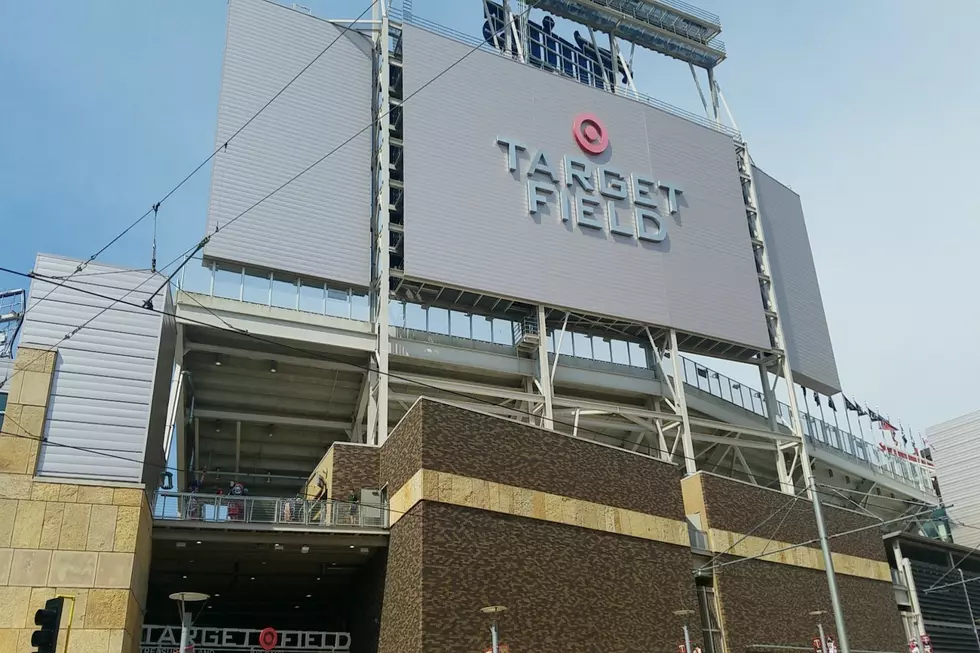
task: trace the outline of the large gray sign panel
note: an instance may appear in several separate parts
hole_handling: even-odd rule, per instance
[[[372,76],[371,42],[352,30],[340,36],[344,28],[265,0],[230,0],[219,106],[216,147],[222,144],[336,38],[336,43],[215,157],[207,225],[208,233],[232,220],[242,212],[371,122]],[[359,286],[370,285],[371,133],[368,129],[309,172],[220,231],[205,248],[205,256]]]
[[[765,349],[770,348],[731,137],[646,105],[479,50],[468,57],[404,104],[405,272],[408,277],[525,301],[663,326]],[[472,47],[407,24],[404,29],[405,95],[409,95],[469,51]]]
[[[840,391],[840,382],[801,203],[799,195],[758,168],[753,166],[753,174],[774,282],[777,305],[786,341],[786,348],[796,382],[824,394],[833,395]]]

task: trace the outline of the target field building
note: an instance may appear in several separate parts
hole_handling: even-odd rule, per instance
[[[210,597],[191,609],[194,651],[260,651],[260,631],[274,628],[274,651],[417,653],[479,652],[490,646],[488,605],[508,608],[497,617],[501,640],[513,653],[675,651],[685,628],[706,653],[791,650],[810,646],[819,621],[833,634],[827,584],[805,483],[819,481],[827,526],[831,543],[852,650],[902,652],[925,625],[895,590],[905,582],[875,523],[939,501],[927,468],[883,451],[797,405],[793,382],[829,397],[841,388],[799,196],[752,163],[744,138],[723,118],[717,67],[725,57],[718,17],[674,0],[542,0],[536,4],[471,2],[480,37],[466,36],[415,15],[408,0],[360,21],[334,20],[264,0],[230,0],[205,245],[167,288],[165,276],[93,263],[68,281],[79,261],[39,254],[15,359],[0,360],[5,410],[0,452],[0,651],[29,652],[34,610],[57,593],[76,597],[68,653],[176,651],[181,617],[172,593],[197,591]],[[633,78],[633,47],[666,55],[695,71],[706,114],[692,115],[641,93]],[[712,358],[755,370],[757,384],[739,383],[711,367]],[[236,131],[321,51],[322,55],[238,135]]]

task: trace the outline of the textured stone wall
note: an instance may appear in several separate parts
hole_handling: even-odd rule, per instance
[[[392,527],[390,533],[383,602],[381,614],[378,653],[418,653],[422,652],[422,591],[423,559],[422,540],[423,526],[422,521],[425,504],[417,504]]]
[[[781,492],[702,472],[700,474],[709,527],[746,534],[775,512],[780,511],[778,516],[753,534],[760,537],[777,539],[786,542],[803,542],[817,537],[816,525],[811,502],[802,496],[791,507],[783,509],[794,498]],[[879,561],[887,561],[886,552],[879,532],[874,528],[859,533],[831,540],[831,551]],[[822,503],[824,518],[828,533],[838,533],[872,525],[877,521],[869,516]],[[820,548],[816,543],[811,548]]]
[[[479,609],[490,604],[505,604],[509,610],[501,619],[502,640],[516,651],[565,653],[569,651],[674,651],[682,630],[674,610],[696,608],[678,468],[659,461],[444,404],[422,400],[411,410],[381,448],[381,481],[388,484],[393,512],[380,636],[379,653],[444,653],[480,651],[489,645],[488,622]]]
[[[564,435],[436,402],[421,400],[406,417],[382,448],[382,483],[388,483],[390,497],[420,468],[480,479],[670,518],[684,520],[684,511],[680,485],[681,472],[677,466],[623,450],[569,437]]]
[[[716,589],[729,653],[750,652],[749,645],[808,646],[817,630],[815,618],[807,613],[816,610],[828,611],[821,619],[828,633],[834,630],[828,589],[818,543],[781,553],[787,564],[765,560],[745,560],[715,570]],[[683,482],[689,509],[701,508],[713,541],[724,530],[733,543],[743,540],[733,551],[745,556],[814,539],[817,535],[811,503],[802,497],[789,507],[792,496],[703,472]],[[902,652],[905,647],[903,630],[888,571],[886,552],[878,529],[872,528],[854,535],[830,540],[852,649]],[[828,533],[837,533],[874,524],[875,519],[829,506],[824,510]],[[720,553],[729,548],[712,541],[713,550]],[[742,535],[754,531],[752,537],[742,540]],[[726,555],[719,559],[725,561],[737,559]],[[768,524],[756,528],[769,517]]]
[[[380,481],[382,485],[387,485],[389,498],[404,485],[422,466],[422,438],[425,410],[429,402],[422,400],[409,411],[392,431],[381,448],[380,457]]]
[[[412,547],[420,547],[421,569],[410,568],[402,573],[404,585],[399,593],[411,597],[398,625],[400,647],[388,646],[383,628],[381,653],[468,653],[489,647],[488,620],[479,610],[486,605],[505,605],[508,609],[500,619],[501,638],[515,651],[542,653],[565,653],[572,651],[674,651],[681,632],[681,622],[671,612],[681,609],[695,609],[695,593],[688,551],[682,547],[537,520],[425,501],[395,527],[412,532]],[[408,621],[419,607],[422,621]],[[392,555],[401,548],[393,533]],[[389,565],[389,575],[396,572],[394,565]]]
[[[834,630],[825,572],[762,561],[747,561],[722,568],[716,576],[717,590],[729,653],[749,653],[749,645],[809,646],[817,632],[816,619],[807,613],[816,610],[824,610],[828,613],[821,617],[826,631],[831,634]],[[902,625],[890,583],[838,574],[838,582],[852,649],[903,653],[907,648]]]
[[[59,653],[137,653],[146,598],[152,533],[151,511],[141,486],[43,482],[34,477],[56,353],[26,348],[19,349],[0,444],[0,650],[4,653],[29,653],[35,611],[58,594],[75,597],[70,642],[66,642],[70,601],[66,601],[59,639]]]
[[[137,650],[146,595],[152,527],[149,505],[140,489],[44,483],[31,481],[11,483],[9,477],[0,477],[0,560],[0,652],[28,653],[35,611],[56,594],[76,596],[76,601],[69,653],[130,653]],[[67,624],[67,602],[61,632],[62,648]]]
[[[379,489],[380,459],[380,451],[377,447],[337,442],[332,445],[333,457],[330,492],[329,497],[335,499],[346,500],[352,489],[359,495],[361,488],[368,488]]]

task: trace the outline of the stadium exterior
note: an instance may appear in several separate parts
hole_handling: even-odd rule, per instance
[[[682,3],[544,0],[534,7],[486,2],[484,36],[476,41],[379,1],[373,20],[329,21],[264,0],[231,0],[206,238],[171,290],[163,273],[147,273],[39,254],[13,360],[0,357],[4,413],[0,455],[0,651],[28,651],[34,610],[56,594],[73,596],[74,613],[61,621],[68,652],[174,651],[179,645],[181,613],[171,594],[197,591],[210,597],[190,610],[195,651],[298,650],[401,653],[486,650],[492,621],[511,651],[668,651],[689,637],[707,653],[790,650],[811,646],[819,626],[836,635],[811,498],[821,500],[851,651],[901,651],[927,633],[916,602],[900,599],[912,580],[899,547],[883,545],[882,534],[914,539],[939,498],[925,461],[890,454],[798,407],[794,382],[830,397],[841,389],[799,196],[754,165],[741,134],[722,122],[715,68],[725,57],[718,18]],[[624,43],[666,54],[706,74],[705,117],[688,114],[638,93]],[[758,390],[713,370],[712,358],[758,369]],[[589,36],[559,37],[554,17],[587,28]],[[273,104],[262,106],[317,57]]]

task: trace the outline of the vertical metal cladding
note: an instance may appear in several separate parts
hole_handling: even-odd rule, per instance
[[[976,471],[980,462],[980,410],[931,427],[927,429],[931,452],[936,465],[943,498],[946,504],[952,506],[949,510],[950,516],[959,522],[971,525],[980,524],[980,492],[977,488]],[[980,546],[980,531],[974,528],[958,526],[954,523],[952,527],[955,543],[967,546]]]
[[[410,277],[522,300],[666,326],[767,349],[769,345],[731,137],[636,101],[620,97],[481,51],[470,55],[413,98],[404,106],[405,158],[405,274]],[[609,198],[596,192],[585,198],[596,201],[592,227],[573,215],[567,222],[563,194],[571,197],[583,189],[567,186],[566,155],[620,173],[627,183],[627,199],[615,201],[616,219],[607,210]],[[410,94],[469,51],[471,47],[411,25],[404,28],[405,94]],[[641,184],[657,205],[664,238],[638,238],[635,211],[640,203],[633,174],[653,183]],[[607,131],[608,143],[598,156],[576,142],[572,126],[581,114],[593,114]],[[509,170],[509,147],[497,139],[522,142],[526,150],[515,149],[517,170]],[[542,151],[557,180],[542,171],[527,176]],[[683,188],[675,198],[677,213],[670,212],[668,193],[657,182]],[[648,236],[658,229],[655,219],[640,220]],[[540,181],[539,204],[528,188],[528,181]],[[587,143],[597,135],[584,131]]]
[[[265,0],[230,0],[218,116],[216,147],[222,144],[336,38],[331,48],[215,157],[207,225],[208,233],[227,224],[204,249],[207,257],[259,266],[366,288],[370,280],[371,132],[364,127],[371,123],[372,73],[371,41],[362,34],[325,21]],[[362,130],[359,135],[281,191],[230,224],[241,212]]]
[[[37,475],[139,482],[162,471],[158,468],[144,470],[143,459],[155,464],[162,459],[162,440],[169,384],[173,366],[174,320],[149,310],[126,304],[141,304],[164,283],[161,275],[123,269],[92,263],[69,284],[86,292],[33,279],[20,345],[41,348],[56,347],[58,353],[49,399],[44,436],[49,442],[41,447]],[[40,275],[57,277],[73,274],[79,261],[40,254],[33,269]],[[173,310],[169,294],[166,290],[152,299],[156,309]],[[87,293],[95,293],[124,301],[99,314],[114,302]],[[65,340],[65,336],[84,324],[84,328]]]
[[[832,395],[840,391],[840,382],[800,198],[797,194],[758,168],[752,168],[774,281],[774,286],[789,358],[795,381],[824,394]]]

